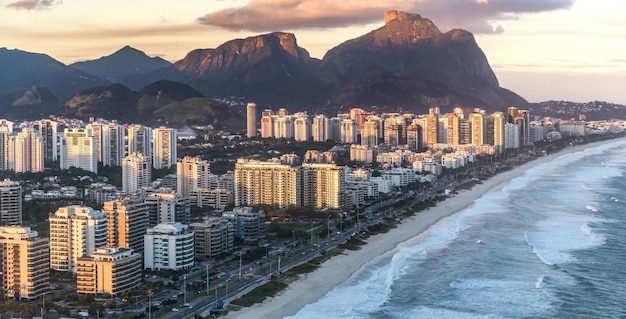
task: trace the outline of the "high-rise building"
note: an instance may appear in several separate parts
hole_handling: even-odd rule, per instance
[[[194,266],[194,231],[187,225],[173,222],[159,224],[152,228],[149,228],[144,236],[144,269],[157,270],[163,269],[178,270],[188,269]]]
[[[125,155],[125,130],[124,126],[114,122],[111,122],[102,127],[101,144],[101,161],[104,166],[122,166],[122,160]]]
[[[484,117],[482,113],[476,112],[472,112],[469,116],[469,120],[471,124],[471,144],[477,145],[481,145],[485,144],[484,140],[485,138],[484,129],[485,131]]]
[[[285,116],[273,116],[274,130],[273,128],[275,138],[279,138],[292,139],[294,134],[293,116],[287,115]]]
[[[128,126],[127,134],[128,136],[128,154],[135,153],[139,153],[152,160],[152,129],[149,127],[137,124]]]
[[[429,107],[429,113],[426,118],[426,127],[427,135],[426,133],[427,145],[430,149],[436,144],[442,142],[438,139],[440,138],[439,129],[439,118],[440,112],[438,107]]]
[[[195,258],[199,260],[206,260],[217,257],[218,255],[228,253],[234,251],[234,238],[236,230],[234,225],[230,222],[222,218],[215,218],[215,217],[200,223],[193,223],[188,226],[194,231],[194,250]]]
[[[183,159],[177,162],[177,192],[184,197],[190,197],[192,192],[197,191],[200,189],[206,189],[210,187],[210,164],[208,161],[202,160],[198,157],[193,157],[185,156]]]
[[[149,226],[154,226],[161,223],[176,222],[184,224],[189,224],[190,220],[190,199],[181,195],[170,189],[161,189],[150,194],[143,199],[149,209]]]
[[[110,122],[101,118],[86,125],[86,128],[91,131],[91,136],[93,136],[95,140],[96,148],[96,155],[98,163],[103,161],[102,144],[104,131],[103,127],[107,125]]]
[[[12,134],[7,131],[0,131],[0,170],[14,170],[15,166],[15,138]]]
[[[106,216],[107,222],[107,246],[112,247],[124,247],[131,248],[136,252],[141,255],[143,254],[144,244],[143,242],[145,233],[148,227],[149,219],[149,210],[147,206],[141,198],[128,197],[104,202],[102,213]]]
[[[303,185],[302,193],[303,201],[302,205],[306,207],[312,207],[318,209],[328,208],[333,209],[341,209],[344,205],[343,199],[344,191],[344,181],[345,179],[343,167],[331,164],[304,163],[302,167]],[[307,197],[307,194],[312,195]]]
[[[406,132],[407,130],[407,145],[409,150],[414,151],[420,150],[422,146],[420,142],[421,142],[421,127],[414,123],[412,123],[407,126]]]
[[[78,294],[92,294],[105,295],[117,297],[124,293],[140,287],[142,279],[141,266],[141,260],[142,256],[129,248],[111,247],[100,247],[90,254],[83,256],[77,260],[77,266],[76,279],[77,285],[76,290]]]
[[[311,138],[311,124],[306,114],[302,114],[295,117],[294,122],[294,141],[309,141]]]
[[[21,132],[16,135],[15,140],[15,173],[30,172],[43,172],[44,168],[44,144],[40,135],[32,128],[23,128]]]
[[[456,145],[461,144],[461,125],[463,118],[463,114],[461,109],[461,113],[457,112],[450,113],[448,116],[448,144],[454,144]]]
[[[22,223],[22,188],[19,182],[6,179],[0,182],[0,225],[18,225]]]
[[[361,145],[368,146],[378,146],[379,128],[379,124],[373,121],[369,121],[364,122],[362,127],[361,136]]]
[[[0,278],[1,292],[4,297],[19,299],[25,299],[32,300],[40,297],[49,290],[50,286],[49,273],[49,242],[48,238],[40,238],[37,231],[32,230],[28,227],[8,226],[0,227]]]
[[[340,142],[343,143],[348,144],[352,144],[357,142],[357,129],[356,122],[350,119],[343,119],[341,122],[340,131],[341,137]]]
[[[44,145],[44,161],[57,161],[58,159],[57,143],[58,133],[58,122],[51,120],[40,120],[38,124],[38,131],[42,137]]]
[[[176,164],[177,158],[177,148],[176,129],[161,127],[152,131],[153,135],[153,166],[157,169],[169,169],[171,166]]]
[[[329,119],[328,126],[328,130],[329,134],[328,139],[338,142],[342,141],[342,118],[338,117],[333,117]]]
[[[521,130],[519,125],[517,124],[509,123],[505,123],[504,130],[505,143],[504,145],[505,149],[515,149],[520,147],[520,132]]]
[[[266,204],[275,204],[280,207],[297,206],[301,206],[300,192],[301,180],[300,175],[301,169],[270,161],[264,162],[252,160],[239,159],[235,165],[234,176],[235,174],[235,206]]]
[[[312,137],[313,141],[320,142],[324,142],[329,139],[329,121],[328,117],[322,114],[318,114],[313,118],[312,129]]]
[[[505,124],[506,122],[504,114],[501,112],[496,112],[492,114],[493,122],[493,133],[494,145],[497,153],[501,153],[504,151],[505,139]]]
[[[76,273],[78,259],[84,256],[88,256],[95,252],[96,249],[105,245],[107,240],[107,219],[103,213],[88,207],[74,205],[59,208],[56,212],[49,215],[50,233],[50,268],[55,270]]]
[[[152,166],[150,162],[150,158],[140,153],[134,152],[125,157],[122,162],[122,191],[128,194],[135,192],[143,187],[148,187],[151,183],[151,176]]]
[[[270,138],[274,137],[274,120],[273,113],[271,109],[267,109],[262,112],[261,121],[261,137],[264,138]]]
[[[75,128],[71,129],[65,129],[64,134],[60,139],[60,169],[68,169],[72,166],[96,173],[98,172],[97,159],[97,150],[96,139],[94,138],[90,129],[80,129]]]
[[[247,106],[247,136],[248,138],[255,137],[257,134],[257,123],[256,104],[254,103],[248,103]]]

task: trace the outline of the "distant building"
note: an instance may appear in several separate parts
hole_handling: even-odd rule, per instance
[[[176,129],[161,127],[152,130],[153,138],[153,166],[157,169],[169,169],[171,166],[176,164],[177,158],[177,146]]]
[[[194,231],[187,226],[180,223],[162,223],[152,228],[148,229],[144,237],[144,269],[157,270],[162,269],[179,270],[192,268],[194,264]]]
[[[15,164],[14,168],[16,173],[29,172],[43,172],[44,168],[44,144],[41,135],[32,128],[23,128],[21,132],[16,135],[15,140]]]
[[[204,207],[210,207],[221,210],[234,203],[234,196],[233,191],[226,189],[222,188],[210,189],[203,188],[192,192],[190,195],[190,202],[191,206]]]
[[[37,231],[33,231],[28,227],[10,226],[0,227],[0,282],[3,296],[10,298],[32,300],[40,297],[49,290],[50,286],[49,269],[49,263],[50,259],[48,246],[49,242],[49,238],[40,238]]]
[[[64,134],[60,139],[60,169],[68,169],[71,167],[75,167],[96,173],[98,172],[97,159],[97,150],[96,139],[94,138],[90,129],[78,129],[65,129]]]
[[[78,294],[89,294],[106,295],[118,297],[123,293],[140,287],[142,278],[141,267],[141,256],[130,248],[108,247],[101,247],[91,254],[83,256],[77,260],[77,266],[76,281],[77,285],[76,290]]]
[[[150,158],[140,153],[134,152],[124,158],[122,164],[122,191],[128,194],[135,192],[141,188],[150,186],[151,180],[152,166],[150,162]]]
[[[254,137],[257,135],[257,121],[256,108],[256,104],[254,103],[248,103],[247,106],[247,138]]]
[[[139,153],[152,160],[152,128],[145,126],[136,124],[128,126],[127,130],[128,138],[128,154],[135,153]]]
[[[50,120],[40,120],[38,124],[38,131],[42,138],[44,146],[44,161],[57,161],[58,159],[57,143],[58,133],[58,122]]]

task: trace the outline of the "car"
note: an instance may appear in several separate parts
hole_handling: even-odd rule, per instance
[[[180,310],[177,308],[172,308],[173,313],[174,312],[178,312]]]

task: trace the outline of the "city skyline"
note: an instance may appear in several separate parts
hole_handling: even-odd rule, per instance
[[[519,94],[532,103],[553,99],[581,102],[597,100],[626,104],[626,95],[618,85],[625,80],[626,60],[622,58],[626,50],[621,17],[626,10],[626,3],[604,0],[545,0],[528,2],[476,0],[348,1],[279,0],[181,1],[148,1],[118,2],[35,0],[1,0],[0,7],[9,14],[0,21],[0,27],[6,31],[1,46],[46,54],[67,64],[79,61],[95,59],[112,53],[128,44],[152,56],[160,56],[172,62],[180,60],[191,50],[201,48],[214,48],[229,40],[277,31],[291,32],[296,35],[299,45],[309,51],[313,57],[320,58],[331,48],[382,26],[384,10],[394,9],[417,13],[432,20],[444,32],[454,28],[463,28],[473,33],[479,45],[485,53],[502,86]]]

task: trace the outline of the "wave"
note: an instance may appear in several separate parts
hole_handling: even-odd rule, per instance
[[[598,212],[598,209],[593,206],[589,205],[586,205],[585,208],[590,211],[594,212]]]

